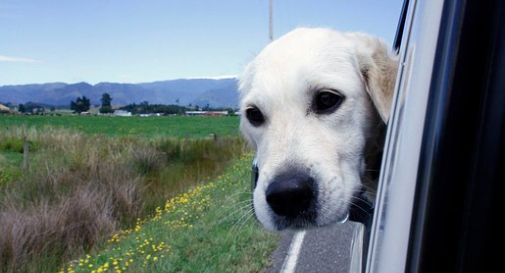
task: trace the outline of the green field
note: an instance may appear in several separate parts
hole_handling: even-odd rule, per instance
[[[12,115],[0,115],[0,130],[7,130],[11,127],[23,126],[41,128],[45,126],[49,126],[60,127],[70,129],[76,129],[83,132],[93,134],[103,134],[111,136],[142,136],[146,137],[157,136],[161,136],[183,138],[192,138],[205,137],[215,133],[219,136],[238,136],[238,130],[239,118],[235,116],[217,117],[199,117],[177,116],[153,117],[136,117],[92,116],[34,116]]]

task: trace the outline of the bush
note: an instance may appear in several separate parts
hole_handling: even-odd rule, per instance
[[[0,149],[1,151],[12,152],[22,153],[23,151],[23,140],[21,139],[11,138],[7,138],[5,139],[1,139],[0,142]]]
[[[12,181],[21,175],[19,171],[12,168],[6,167],[4,167],[0,169],[0,187],[1,187]],[[1,165],[0,163],[0,167],[2,167]]]
[[[0,151],[9,152],[23,153],[24,147],[23,148],[24,144],[23,138],[19,138],[10,137],[6,138],[0,138]],[[36,150],[38,146],[36,142],[32,141],[28,141],[30,151],[34,151]]]

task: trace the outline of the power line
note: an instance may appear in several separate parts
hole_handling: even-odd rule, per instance
[[[273,41],[273,0],[269,0],[269,37],[270,41]]]

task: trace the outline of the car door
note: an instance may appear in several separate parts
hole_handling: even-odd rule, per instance
[[[405,5],[405,19],[399,28],[399,69],[391,119],[388,124],[388,130],[370,239],[366,264],[363,269],[371,273],[420,272],[482,272],[483,268],[492,265],[499,266],[496,254],[492,249],[493,241],[498,237],[499,199],[501,182],[505,181],[505,30],[505,3],[501,1],[422,1],[410,0]]]

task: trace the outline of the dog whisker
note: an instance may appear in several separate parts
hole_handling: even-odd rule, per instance
[[[237,203],[232,206],[227,206],[222,208],[224,209],[221,211],[221,215],[218,216],[225,215],[231,215],[237,212],[247,208],[251,206],[251,205],[250,201],[246,202],[245,201],[243,202]]]
[[[228,214],[227,216],[214,223],[214,225],[219,225],[225,222],[234,218],[235,217],[241,217],[248,207],[250,208],[251,206],[252,205],[248,204],[241,207],[235,209],[231,212],[227,213],[229,212],[222,213],[224,214]],[[216,217],[219,218],[221,217]],[[250,210],[252,210],[251,208]]]
[[[368,203],[369,202],[371,201],[368,200],[360,197],[354,196],[349,197],[354,200],[356,200]]]
[[[231,233],[235,232],[241,228],[253,215],[253,209],[246,211],[232,226],[229,232]]]
[[[352,206],[356,207],[362,211],[367,214],[369,214],[371,213],[359,205],[351,201],[347,203],[348,206]]]

